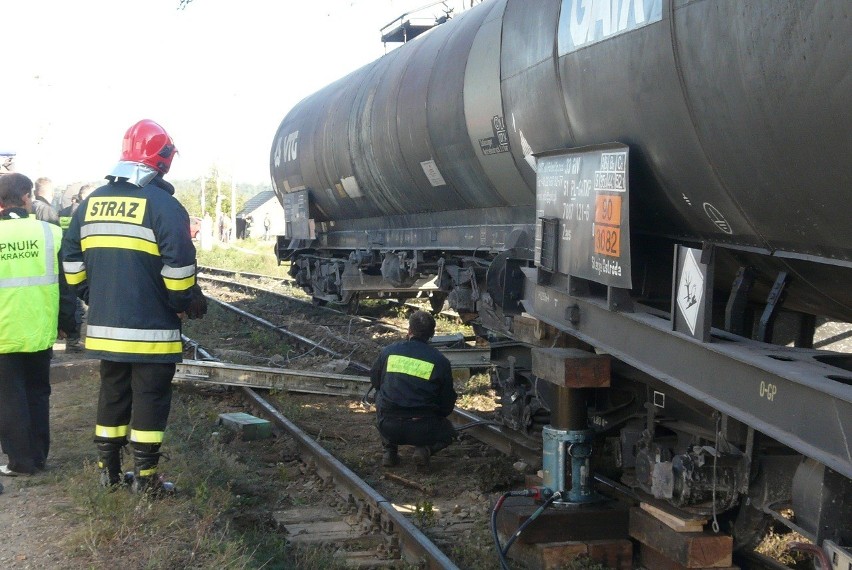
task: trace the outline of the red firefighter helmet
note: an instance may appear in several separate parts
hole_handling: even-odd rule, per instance
[[[165,174],[169,171],[173,158],[177,151],[173,141],[163,127],[151,120],[141,120],[129,128],[124,136],[120,161],[137,163],[145,165],[156,170],[161,174]]]

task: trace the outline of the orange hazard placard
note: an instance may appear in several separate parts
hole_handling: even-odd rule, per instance
[[[621,220],[621,215],[622,197],[613,195],[597,195],[595,202],[595,222],[597,223],[620,226]]]
[[[596,224],[594,228],[594,249],[596,254],[614,257],[620,257],[620,228]]]

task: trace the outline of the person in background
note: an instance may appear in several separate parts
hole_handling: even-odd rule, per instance
[[[71,198],[71,204],[58,212],[59,224],[63,231],[67,230],[73,215],[76,211],[80,204],[84,200],[96,189],[95,185],[90,183],[82,185],[76,195]]]
[[[33,200],[30,194],[33,184],[29,178],[19,173],[0,175],[0,445],[10,461],[0,467],[0,476],[28,475],[45,468],[50,446],[49,405],[51,390],[49,378],[53,343],[65,332],[57,330],[59,323],[59,267],[58,256],[61,243],[61,231],[59,227],[31,217]]]
[[[200,318],[206,313],[206,299],[196,283],[196,251],[191,238],[188,212],[174,197],[174,187],[163,179],[177,151],[171,136],[158,124],[146,119],[131,126],[124,136],[120,160],[107,177],[108,183],[92,192],[78,207],[65,234],[63,244],[63,264],[68,282],[89,307],[85,348],[100,360],[100,391],[95,432],[101,484],[110,488],[124,483],[120,453],[129,440],[134,462],[132,491],[157,495],[174,489],[158,475],[160,452],[170,409],[176,363],[182,361],[181,317]]]
[[[244,238],[247,239],[251,238],[251,234],[252,226],[254,222],[253,216],[249,214],[249,215],[245,217],[245,223]]]
[[[264,240],[268,240],[269,236],[269,233],[271,225],[271,221],[268,213],[266,213],[264,217],[263,223],[264,227]]]
[[[32,211],[36,218],[40,220],[59,225],[59,218],[57,213],[53,206],[54,192],[54,185],[51,179],[46,177],[40,177],[35,182],[35,191],[34,189],[35,198],[32,205]]]
[[[432,315],[424,311],[416,311],[409,319],[408,339],[404,341],[397,342],[383,349],[371,368],[371,384],[376,390],[377,425],[384,449],[382,461],[383,466],[390,467],[399,464],[398,445],[416,445],[413,457],[417,465],[428,466],[431,455],[450,445],[455,436],[455,429],[447,418],[453,410],[457,397],[453,384],[452,372],[449,360],[436,349],[428,344],[435,331],[435,321]]]
[[[60,277],[60,298],[62,303],[74,307],[74,318],[73,323],[68,323],[68,335],[66,341],[66,351],[72,353],[78,353],[84,350],[80,340],[82,323],[84,312],[83,302],[77,298],[74,288],[68,285],[63,271]],[[58,212],[58,223],[64,233],[68,228],[73,215],[80,203],[92,193],[97,187],[93,184],[83,184],[76,195],[72,197],[71,204]]]

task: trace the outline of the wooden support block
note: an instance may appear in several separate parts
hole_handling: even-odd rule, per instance
[[[510,551],[510,557],[523,562],[526,567],[535,570],[556,570],[567,567],[579,559],[586,558],[614,570],[633,570],[633,542],[627,539],[613,540],[573,541],[535,544],[531,545],[515,544]]]
[[[686,519],[644,502],[640,504],[640,508],[653,516],[673,530],[680,532],[701,532],[708,520],[707,518]]]
[[[661,553],[643,543],[640,547],[640,563],[642,567],[651,570],[688,570],[688,568],[668,558]],[[726,567],[716,567],[711,570],[739,570],[739,566],[728,566]],[[698,570],[710,570],[706,567]]]
[[[602,501],[585,505],[566,508],[554,507],[546,509],[537,519],[530,524],[518,538],[516,542],[530,544],[569,541],[583,541],[617,539],[627,539],[629,513],[623,504],[611,501]],[[540,507],[530,499],[521,497],[511,497],[505,501],[497,517],[497,528],[503,536],[510,536]]]
[[[589,558],[606,566],[615,570],[633,570],[633,542],[627,538],[622,540],[608,541],[590,541],[588,544]]]
[[[650,514],[639,508],[634,507],[630,509],[629,534],[644,545],[651,545],[666,557],[687,568],[717,568],[730,567],[732,563],[732,539],[729,535],[715,534],[707,532],[677,532]]]
[[[513,322],[513,337],[521,342],[533,345],[537,345],[547,338],[547,332],[545,324],[532,317],[524,315],[519,315],[514,317]]]
[[[556,385],[571,388],[586,388],[609,387],[611,374],[610,357],[606,355],[601,355],[575,348],[534,348],[532,352],[532,371],[536,376]]]

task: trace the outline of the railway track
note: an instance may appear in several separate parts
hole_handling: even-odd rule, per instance
[[[536,442],[522,436],[511,430],[493,425],[488,425],[484,419],[464,410],[456,408],[449,419],[457,426],[473,425],[469,429],[472,436],[508,455],[515,455],[531,465],[540,463],[541,448]],[[368,372],[370,368],[368,363],[350,359],[349,355],[345,355],[305,336],[252,314],[229,303],[224,302],[214,297],[212,300],[227,310],[235,313],[259,326],[307,346],[309,350],[316,350],[324,353],[335,359],[346,359],[349,368],[357,372]],[[487,350],[471,348],[473,349],[448,349],[443,351],[452,362],[457,362],[463,365],[485,358],[487,364]],[[318,309],[306,303],[304,306],[312,311]],[[377,352],[369,356],[371,361]],[[282,297],[282,302],[290,299]],[[367,325],[375,324],[368,321]],[[345,317],[349,316],[336,313]]]
[[[421,568],[454,570],[458,568],[430,539],[413,524],[391,503],[290,420],[270,402],[250,387],[241,386],[240,390],[247,403],[260,415],[270,420],[280,432],[286,434],[295,444],[299,451],[300,471],[314,489],[320,489],[324,498],[323,505],[312,505],[309,509],[295,508],[275,513],[275,520],[288,535],[291,544],[302,546],[336,543],[341,546],[335,555],[351,567],[380,568],[398,567],[402,562]],[[199,381],[201,368],[234,368],[220,363],[213,363],[209,362],[182,363],[177,377]],[[202,348],[198,351],[203,358],[212,359],[212,355]],[[195,378],[187,377],[188,369],[195,369]],[[337,381],[340,379],[327,377],[323,380]],[[252,371],[252,377],[259,371]]]
[[[213,280],[217,278],[220,283],[232,283],[236,285],[250,286],[260,291],[280,294],[295,300],[316,306],[321,306],[331,311],[343,314],[357,315],[360,308],[360,304],[353,305],[346,311],[327,305],[318,305],[298,287],[294,283],[292,279],[288,277],[279,277],[249,272],[244,272],[206,266],[198,266],[199,279]],[[419,304],[411,302],[402,302],[389,298],[385,300],[392,306],[401,306],[410,311],[422,309],[431,310],[430,304]],[[459,321],[459,315],[454,311],[448,310],[442,310],[439,314],[452,321]],[[286,293],[258,285],[253,285],[249,282],[255,282],[269,284],[282,290]],[[364,319],[382,322],[380,318],[363,315],[359,315]],[[388,326],[395,327],[387,322]]]
[[[385,513],[382,507],[392,506],[392,501],[380,499],[369,493],[364,494],[364,503],[353,503],[348,491],[343,493],[345,500],[336,499],[331,511],[326,510],[319,514],[304,516],[324,519],[318,526],[310,526],[299,513],[281,514],[280,522],[285,526],[289,525],[299,533],[305,543],[324,540],[322,533],[326,530],[352,533],[352,541],[357,543],[360,531],[366,533],[362,538],[374,545],[370,550],[360,551],[353,555],[367,565],[375,562],[375,551],[380,556],[396,556],[397,545],[402,543],[399,538],[375,539],[376,527],[389,526],[395,528],[394,524],[381,522]],[[477,424],[467,430],[466,434],[507,455],[520,458],[529,465],[538,465],[541,457],[541,449],[536,443],[513,432],[488,423],[476,415],[457,408],[451,419],[457,426]],[[315,479],[321,487],[334,480],[338,472],[326,466],[318,467],[318,463],[309,460],[303,469],[305,475]],[[777,569],[786,567],[761,555],[745,555],[742,559],[744,567]],[[244,318],[250,318],[255,325],[286,334],[285,328],[265,319],[256,317],[242,308],[233,312]],[[274,418],[275,403],[259,404],[257,394],[249,388],[243,388],[256,410]],[[330,358],[338,358],[342,355],[303,335],[298,335],[305,338],[290,338],[300,341],[313,342],[314,350],[327,352]],[[400,556],[407,559],[424,560],[424,547],[418,546],[411,553],[403,555],[404,548],[399,548]],[[606,480],[599,483],[610,487],[621,493],[630,493],[622,485]],[[367,364],[351,360],[352,371],[364,373],[368,368]],[[380,476],[385,485],[395,483],[393,473],[388,473]],[[334,378],[323,373],[318,375],[318,382],[334,383]],[[402,476],[402,485],[415,486],[414,479]],[[339,393],[350,398],[359,391],[357,382],[349,393]],[[447,543],[452,543],[452,535],[453,530],[442,533]],[[363,522],[371,517],[380,522],[371,525]],[[421,487],[420,491],[430,492],[428,487]],[[308,304],[303,304],[305,308],[318,309]],[[339,316],[349,318],[349,314]],[[361,386],[366,387],[366,381]]]

